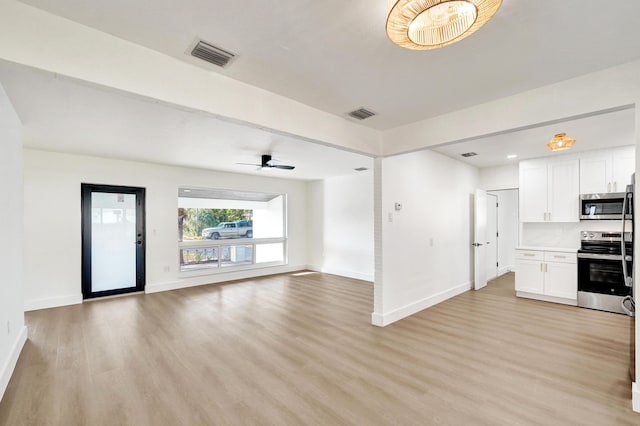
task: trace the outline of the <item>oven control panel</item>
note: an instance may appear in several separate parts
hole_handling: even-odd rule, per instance
[[[622,232],[600,231],[581,231],[581,241],[592,241],[615,242],[620,242],[622,238]],[[632,241],[632,232],[624,232],[624,241]]]

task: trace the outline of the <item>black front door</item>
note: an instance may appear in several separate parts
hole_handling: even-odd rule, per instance
[[[82,222],[82,289],[84,299],[139,291],[143,291],[145,282],[145,188],[87,184],[81,185]]]

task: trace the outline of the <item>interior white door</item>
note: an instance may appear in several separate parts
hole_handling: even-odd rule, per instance
[[[487,212],[487,196],[486,191],[477,188],[475,192],[474,213],[474,240],[473,244],[474,248],[474,289],[478,290],[486,286],[487,282],[486,265],[486,240]]]
[[[485,234],[486,238],[486,244],[485,253],[487,277],[486,277],[489,281],[497,277],[498,273],[498,240],[497,236],[498,230],[498,197],[494,194],[487,194],[487,222]]]

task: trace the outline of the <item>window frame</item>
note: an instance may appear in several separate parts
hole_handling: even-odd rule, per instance
[[[182,241],[177,241],[177,256],[178,266],[177,270],[180,277],[191,277],[209,275],[274,267],[279,266],[285,266],[289,264],[288,253],[288,193],[271,193],[255,191],[239,191],[241,192],[259,194],[270,194],[282,197],[282,228],[283,232],[281,237],[251,238],[230,238],[214,240],[204,240]],[[188,270],[183,270],[181,261],[183,249],[216,248],[218,256],[218,262],[216,267],[207,267],[195,268]],[[248,246],[252,246],[252,259],[250,264],[245,264],[222,266],[221,253],[223,247],[240,246]],[[256,246],[266,244],[275,244],[276,243],[282,243],[283,248],[282,261],[263,262],[259,263],[256,262]],[[238,191],[211,188],[216,191],[228,191],[237,193]],[[179,190],[177,199],[181,198]],[[180,187],[178,188],[192,188],[192,187]]]

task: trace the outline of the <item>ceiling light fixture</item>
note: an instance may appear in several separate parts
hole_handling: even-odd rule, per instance
[[[501,5],[502,0],[388,0],[388,11],[386,29],[389,38],[396,44],[405,48],[417,50],[428,50],[442,47],[459,41],[475,32],[491,19]]]
[[[554,138],[547,144],[547,148],[553,151],[559,151],[569,149],[574,145],[576,141],[572,138],[566,135],[566,133],[559,133],[554,136]]]
[[[507,155],[507,159],[514,159],[518,157],[518,155],[514,154],[509,154],[511,155]]]

